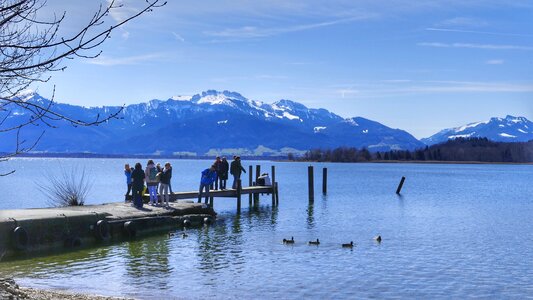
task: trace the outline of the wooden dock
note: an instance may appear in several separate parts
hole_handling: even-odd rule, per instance
[[[271,194],[275,191],[273,186],[252,186],[250,187],[242,187],[240,191],[240,195],[251,194]],[[238,189],[226,189],[224,190],[209,190],[210,197],[226,197],[226,198],[230,197],[234,198],[238,196]],[[175,201],[183,199],[197,199],[199,192],[197,191],[190,191],[188,192],[179,192],[170,194],[170,201]],[[150,197],[146,193],[144,197]],[[205,192],[202,194],[205,195]]]
[[[237,189],[218,189],[218,182],[216,181],[211,185],[208,198],[205,197],[205,192],[202,193],[202,198],[205,198],[205,203],[213,207],[214,199],[215,197],[222,198],[236,198],[237,206],[237,210],[240,211],[241,207],[241,201],[242,195],[249,195],[249,204],[252,205],[252,198],[254,203],[259,202],[259,195],[264,194],[269,194],[272,198],[272,206],[275,206],[279,204],[278,184],[276,178],[275,166],[271,166],[271,171],[270,175],[271,181],[271,185],[267,185],[261,186],[257,184],[259,178],[261,174],[261,170],[260,165],[256,165],[255,182],[254,179],[252,166],[249,166],[249,186],[243,188],[241,178],[237,182]],[[175,192],[169,194],[169,201],[173,202],[184,199],[198,199],[199,204],[202,201],[199,198],[199,191],[188,191],[186,192]],[[143,194],[143,202],[145,203],[149,202],[149,194]],[[126,200],[132,200],[132,196],[128,196]],[[161,201],[159,194],[157,199]]]
[[[275,206],[279,204],[278,184],[275,182],[269,186],[257,186],[255,185],[247,187],[241,187],[241,180],[239,180],[237,189],[226,189],[222,190],[218,189],[210,189],[209,195],[207,198],[205,192],[203,192],[201,198],[205,199],[204,202],[210,206],[213,207],[215,197],[220,198],[236,198],[237,204],[237,210],[240,211],[241,205],[242,195],[250,195],[249,200],[249,204],[252,205],[252,199],[254,199],[254,203],[258,201],[260,194],[264,194],[271,195],[272,199],[272,206]],[[192,199],[197,199],[199,204],[202,201],[199,198],[199,191],[189,191],[185,192],[179,192],[169,193],[169,202],[175,202],[179,200]],[[143,203],[149,203],[149,194],[143,194]],[[128,195],[127,200],[131,201],[132,197]],[[158,201],[161,201],[161,196],[158,194]]]

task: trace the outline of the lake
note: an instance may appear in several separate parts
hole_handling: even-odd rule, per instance
[[[268,170],[274,163],[279,187],[280,205],[272,209],[270,196],[262,196],[260,205],[249,208],[247,195],[243,199],[242,213],[237,215],[235,199],[215,199],[215,209],[219,215],[214,226],[188,230],[189,237],[157,235],[146,238],[49,256],[0,262],[0,276],[12,276],[22,285],[145,299],[186,298],[335,299],[380,298],[525,298],[533,296],[533,168],[529,165],[380,164],[376,163],[341,164],[315,163],[315,202],[310,206],[307,196],[307,163],[245,161],[244,166],[260,164]],[[0,164],[0,172],[16,168],[16,174],[0,178],[1,198],[0,209],[46,207],[48,201],[37,188],[37,183],[63,170],[84,170],[94,183],[87,204],[122,201],[125,192],[124,163],[134,164],[138,159],[78,159],[18,158]],[[198,160],[169,160],[173,165],[172,187],[174,191],[197,190],[200,172],[212,161]],[[322,167],[328,167],[328,196],[321,196]],[[402,175],[407,177],[400,197],[394,193]],[[283,245],[282,238],[295,238],[295,245]],[[319,238],[320,246],[308,246],[307,242]],[[353,249],[342,248],[341,243],[356,243]],[[379,234],[384,239],[379,245],[372,238]]]

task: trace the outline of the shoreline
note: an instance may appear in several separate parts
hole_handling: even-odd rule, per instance
[[[90,294],[78,293],[60,290],[45,290],[19,286],[12,278],[0,278],[0,299],[34,299],[53,300],[57,299],[78,300],[129,300],[135,298],[113,297]]]
[[[473,161],[432,161],[410,160],[375,160],[371,161],[349,162],[339,162],[327,161],[295,160],[291,161],[285,160],[284,161],[274,160],[280,162],[288,162],[311,163],[332,163],[336,164],[351,163],[373,163],[394,164],[399,163],[422,164],[459,164],[457,165],[466,164],[471,164],[476,165],[480,164],[495,165],[533,165],[533,162],[495,162]]]
[[[430,161],[424,160],[373,160],[369,161],[347,162],[320,161],[306,160],[295,160],[281,159],[275,156],[271,157],[259,156],[258,157],[252,156],[249,157],[245,156],[240,156],[245,160],[281,162],[312,163],[381,163],[385,164],[392,163],[431,164],[482,164],[505,165],[533,165],[533,162],[497,162],[475,161],[438,161],[434,160]],[[211,160],[215,158],[208,156],[184,157],[173,156],[127,155],[109,155],[101,154],[79,155],[57,154],[46,155],[38,154],[23,154],[16,156],[19,158],[66,158],[89,159],[93,158],[112,159],[148,159],[152,158],[165,159],[188,160]]]

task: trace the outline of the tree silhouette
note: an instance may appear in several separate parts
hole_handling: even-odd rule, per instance
[[[149,12],[166,4],[160,0],[146,0],[144,5],[139,9],[128,8],[132,13],[116,23],[111,24],[110,14],[125,7],[114,0],[108,0],[106,5],[101,4],[91,17],[89,21],[68,36],[58,34],[64,23],[67,12],[63,11],[50,20],[43,19],[40,15],[47,0],[0,0],[0,133],[15,135],[15,144],[11,153],[0,154],[0,161],[5,161],[12,157],[32,150],[39,141],[44,133],[46,127],[53,127],[53,121],[64,121],[74,126],[94,126],[117,117],[122,108],[105,116],[99,116],[91,120],[80,120],[54,110],[54,96],[51,97],[52,101],[44,102],[29,101],[20,94],[34,84],[48,82],[53,72],[65,70],[64,60],[79,58],[97,58],[102,51],[95,50],[109,38],[114,30],[145,13]],[[22,138],[21,131],[28,126],[44,126],[41,135],[34,140],[28,142]],[[14,124],[9,121],[15,110],[24,110],[26,118]],[[11,171],[0,175],[4,176],[15,172]]]

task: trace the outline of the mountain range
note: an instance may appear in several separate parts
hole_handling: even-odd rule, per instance
[[[516,117],[508,115],[504,118],[500,118],[494,117],[487,121],[471,123],[460,127],[445,129],[427,138],[422,139],[420,140],[426,144],[431,145],[445,142],[449,139],[475,137],[486,137],[491,140],[501,142],[526,142],[533,139],[533,122],[523,117]]]
[[[190,97],[175,97],[165,100],[157,100],[125,106],[120,113],[118,119],[112,119],[98,126],[74,127],[64,121],[46,120],[52,128],[41,122],[24,128],[19,139],[29,141],[37,140],[44,129],[45,134],[33,150],[34,152],[132,154],[167,155],[198,155],[233,154],[266,156],[273,155],[300,154],[312,148],[331,148],[343,146],[365,148],[371,151],[412,150],[423,147],[427,144],[437,143],[453,136],[487,134],[492,134],[492,128],[498,129],[499,136],[504,133],[516,137],[505,140],[533,139],[533,128],[527,119],[508,116],[495,126],[490,122],[466,125],[464,130],[475,128],[475,132],[461,130],[457,128],[444,130],[431,137],[420,141],[404,130],[390,128],[375,121],[360,117],[343,118],[327,110],[309,108],[300,103],[289,100],[280,100],[270,104],[245,98],[237,92],[209,90]],[[120,106],[85,107],[53,102],[53,110],[77,120],[94,120],[121,110]],[[2,125],[4,129],[30,119],[27,110],[17,107],[12,109]],[[16,144],[16,135],[11,132],[1,134],[0,151],[11,152]],[[17,96],[23,100],[45,106],[51,102],[33,91]],[[512,125],[514,130],[505,130]]]

